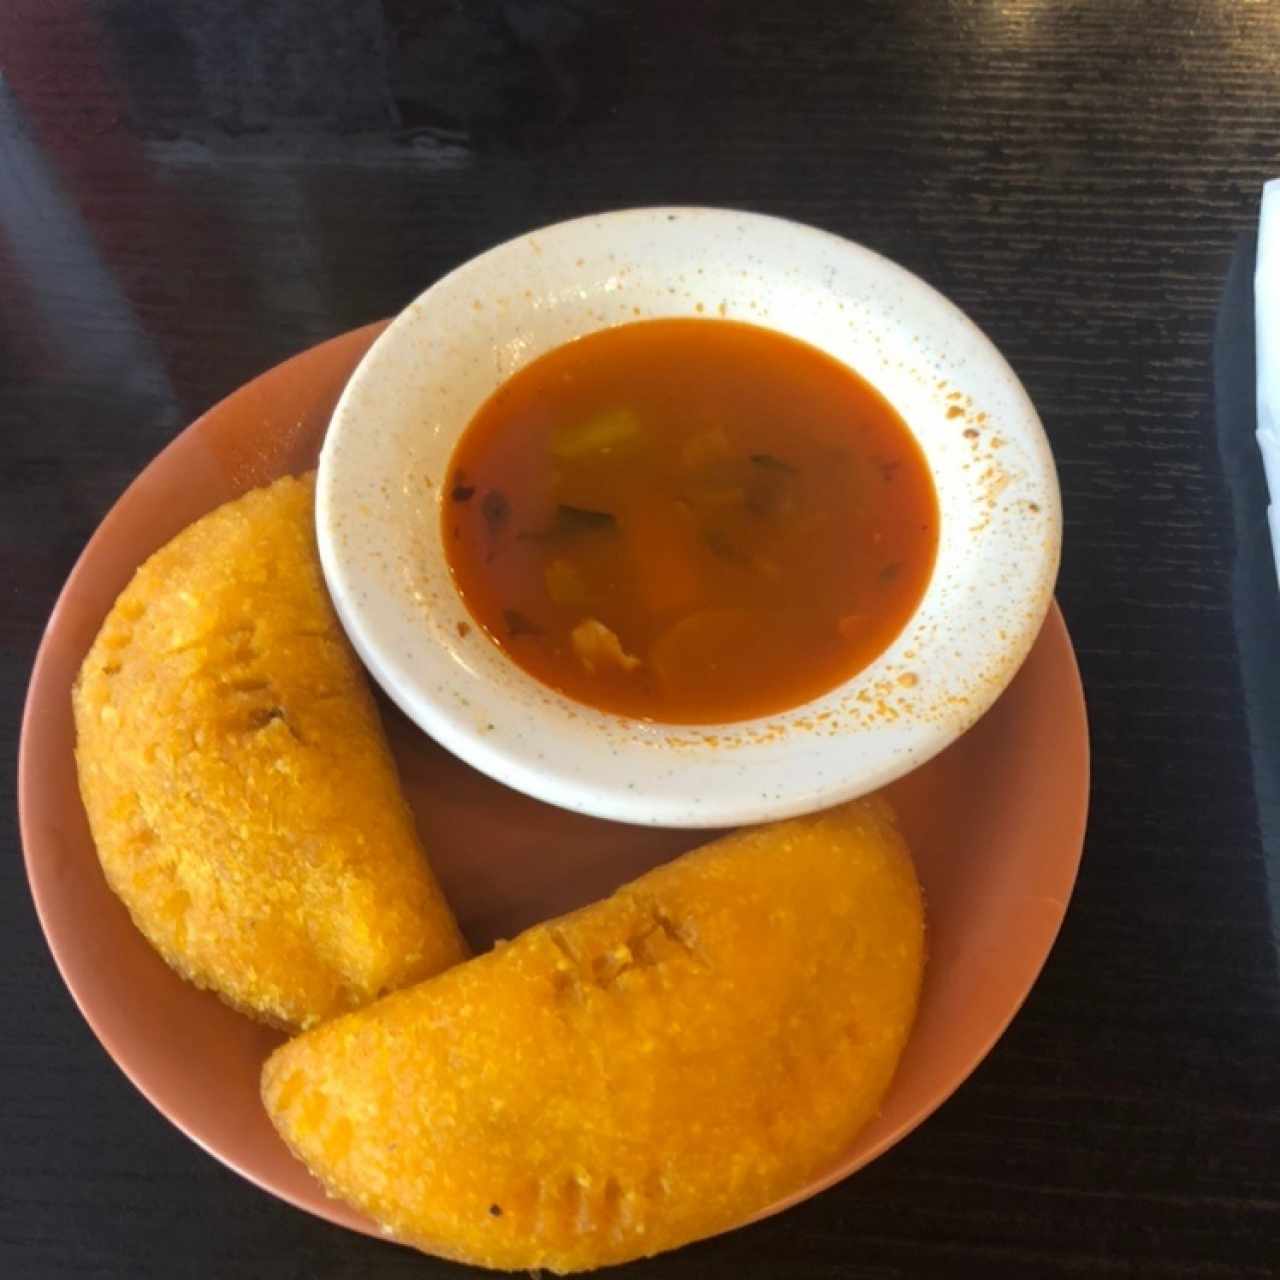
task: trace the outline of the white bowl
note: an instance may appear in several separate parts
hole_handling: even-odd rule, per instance
[[[373,676],[416,724],[465,761],[507,785],[569,809],[638,824],[715,827],[780,818],[830,805],[880,787],[934,755],[972,724],[1004,689],[1028,653],[1049,607],[1061,545],[1060,501],[1053,461],[1035,409],[1004,359],[970,320],[920,279],[865,248],[813,228],[760,215],[705,208],[647,208],[603,214],[540,229],[482,254],[435,284],[401,313],[366,354],[337,405],[320,459],[316,524],[323,566],[339,617]],[[473,623],[448,571],[441,534],[442,484],[455,442],[482,402],[515,371],[554,347],[596,330],[644,318],[701,315],[745,320],[801,338],[855,369],[888,397],[919,441],[931,469],[940,506],[940,538],[935,569],[918,610],[877,661],[826,695],[784,714],[725,725],[669,726],[602,713],[564,697],[525,674]]]

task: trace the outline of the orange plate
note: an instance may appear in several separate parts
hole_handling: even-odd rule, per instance
[[[75,567],[52,614],[32,675],[22,731],[19,772],[21,829],[30,884],[46,937],[64,979],[96,1035],[127,1076],[160,1111],[206,1150],[261,1187],[330,1221],[376,1235],[373,1223],[327,1196],[278,1139],[258,1100],[259,1065],[281,1038],[178,979],[144,941],[102,878],[77,791],[70,696],[71,683],[108,609],[141,561],[191,521],[249,488],[313,465],[331,410],[351,371],[382,327],[374,325],[331,340],[269,371],[211,409],[157,457],[107,515]],[[865,1164],[911,1130],[956,1088],[989,1050],[1026,996],[1058,932],[1079,864],[1087,808],[1088,748],[1084,700],[1068,635],[1055,605],[1024,668],[985,719],[944,754],[892,787],[927,896],[930,952],[918,1022],[881,1115],[828,1172],[767,1213],[804,1199]],[[607,893],[619,884],[709,837],[709,833],[621,826],[561,811],[506,789],[451,757],[383,703],[391,738],[427,847],[461,924],[476,948]]]

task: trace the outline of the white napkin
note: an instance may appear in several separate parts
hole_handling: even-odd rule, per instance
[[[1255,323],[1257,436],[1271,499],[1268,514],[1273,549],[1280,583],[1280,178],[1264,184],[1261,208],[1255,278]]]

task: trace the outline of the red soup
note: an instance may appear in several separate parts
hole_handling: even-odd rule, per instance
[[[816,348],[767,329],[722,320],[668,319],[634,323],[592,334],[548,353],[513,376],[483,405],[458,442],[447,481],[443,530],[448,559],[465,603],[486,634],[529,674],[581,702],[613,712],[669,723],[730,722],[791,709],[825,693],[877,658],[903,627],[923,595],[933,565],[938,535],[938,506],[925,458],[899,415],[869,383]]]

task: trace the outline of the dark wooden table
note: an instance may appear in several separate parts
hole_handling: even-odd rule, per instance
[[[650,1277],[1249,1276],[1280,1275],[1280,624],[1252,440],[1251,236],[1261,181],[1280,174],[1280,4],[1270,0],[915,0],[755,5],[716,0],[607,4],[583,0],[218,0],[10,0],[0,11],[0,725],[12,761],[20,705],[39,632],[78,550],[130,478],[195,414],[255,373],[318,340],[388,313],[474,252],[530,227],[589,211],[661,201],[725,204],[790,216],[862,241],[917,271],[967,309],[1005,352],[1039,406],[1058,457],[1068,519],[1060,598],[1077,644],[1091,710],[1096,775],[1083,875],[1059,943],[1023,1012],[990,1057],[934,1119],[857,1177],[780,1218],[630,1270]],[[271,1200],[201,1153],[135,1095],[82,1023],[54,971],[29,902],[11,816],[0,854],[0,1275],[8,1277],[447,1277],[461,1270],[338,1230]],[[13,815],[12,772],[4,770],[4,811]]]

